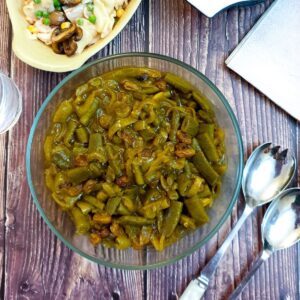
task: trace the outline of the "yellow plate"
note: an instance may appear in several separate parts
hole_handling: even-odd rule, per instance
[[[109,35],[103,39],[101,39],[87,48],[80,54],[69,57],[62,55],[55,54],[50,47],[37,40],[30,40],[25,32],[28,25],[22,10],[23,0],[6,0],[7,5],[14,33],[12,47],[15,54],[18,58],[29,65],[42,70],[54,72],[67,72],[78,68],[84,64],[88,59],[107,45],[111,41],[115,38],[126,25],[132,17],[142,0],[131,0],[127,7],[125,12],[119,21],[118,21]]]

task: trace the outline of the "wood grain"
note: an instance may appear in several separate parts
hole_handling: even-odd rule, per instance
[[[41,218],[31,198],[25,176],[25,149],[29,132],[33,119],[43,100],[51,90],[64,76],[40,71],[27,66],[12,55],[11,62],[11,71],[12,77],[19,87],[23,94],[25,103],[23,113],[18,123],[9,134],[7,186],[9,187],[6,199],[6,256],[5,299],[131,299],[143,297],[143,272],[126,272],[102,267],[88,261],[75,254],[64,246],[53,234]],[[99,56],[135,49],[137,51],[143,51],[145,31],[144,24],[145,6],[141,5],[130,24]],[[135,28],[134,32],[129,28]],[[131,285],[134,289],[129,288]]]
[[[6,201],[5,203],[6,195],[6,191],[7,157],[7,152],[4,150],[7,148],[8,138],[8,133],[0,135],[0,267],[0,299],[4,292],[4,263],[5,241],[5,217]],[[9,75],[10,71],[10,62],[9,64],[11,53],[11,42],[9,38],[0,38],[0,72]],[[11,32],[11,28],[9,22],[9,18],[7,12],[5,8],[5,3],[2,1],[0,4],[0,25],[1,35],[4,37],[9,37]]]
[[[231,215],[222,228],[205,246],[177,263],[163,268],[150,271],[123,271],[103,267],[85,260],[65,247],[54,235],[43,221],[34,205],[26,182],[25,165],[25,152],[28,135],[33,119],[43,100],[51,90],[66,75],[43,72],[32,68],[19,61],[11,52],[11,30],[4,1],[0,1],[0,68],[5,74],[10,74],[19,86],[24,98],[24,110],[19,122],[8,134],[0,136],[0,225],[0,299],[76,299],[117,299],[132,300],[147,299],[152,300],[177,299],[193,276],[197,275],[206,262],[212,257],[242,212],[244,201],[240,198]],[[270,4],[270,0],[256,6],[230,9],[219,14],[212,19],[208,19],[184,0],[144,0],[131,22],[114,41],[90,60],[116,53],[134,51],[147,51],[159,53],[180,59],[198,69],[214,82],[227,98],[237,117],[241,128],[246,159],[256,145],[266,141],[271,141],[289,148],[300,158],[299,124],[259,92],[225,67],[224,61]],[[261,249],[261,235],[259,227],[265,209],[259,209],[247,221],[224,258],[211,283],[205,299],[225,299],[239,282]],[[246,289],[241,298],[254,300],[300,299],[300,246],[295,246],[290,249],[277,253],[264,264]],[[300,184],[300,176],[299,171],[292,185]]]
[[[236,114],[240,124],[245,148],[245,159],[255,146],[266,141],[271,141],[289,148],[295,152],[296,148],[295,142],[298,138],[295,132],[297,125],[295,121],[247,83],[231,72],[224,66],[224,61],[269,5],[273,1],[268,1],[264,4],[246,8],[235,8],[219,14],[212,19],[207,18],[193,9],[184,1],[165,1],[151,1],[150,20],[150,51],[157,52],[177,58],[193,66],[202,72],[215,83],[225,96]],[[259,209],[246,223],[239,233],[239,238],[234,241],[232,248],[224,258],[211,283],[205,299],[225,299],[245,273],[261,249],[260,234],[259,228],[262,218],[262,209]],[[198,251],[199,257],[195,254],[171,266],[158,270],[148,272],[147,285],[149,291],[147,299],[169,299],[181,293],[189,280],[199,272],[206,262],[215,252],[226,236],[230,228],[230,220],[228,220],[214,239],[205,248]],[[299,295],[299,287],[290,283],[296,282],[299,269],[297,265],[297,246],[292,249],[277,254],[260,270],[243,295],[245,299],[280,299],[285,295],[289,295],[291,299],[296,299]],[[235,223],[242,210],[243,205],[240,198],[237,208],[232,211],[231,224]],[[290,266],[285,275],[278,275],[284,262]],[[157,11],[161,21],[157,22]],[[162,288],[157,288],[158,283]]]

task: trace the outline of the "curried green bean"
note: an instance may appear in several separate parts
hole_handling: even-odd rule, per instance
[[[148,225],[152,225],[154,221],[152,220],[147,219],[143,217],[137,216],[123,216],[117,219],[120,224],[128,225],[141,226]]]
[[[219,126],[211,104],[199,90],[179,76],[149,68],[123,67],[90,79],[76,89],[70,99],[61,102],[53,115],[52,122],[44,142],[45,172],[46,187],[51,191],[52,198],[60,208],[68,212],[75,225],[77,234],[87,234],[92,245],[97,246],[113,247],[122,250],[129,248],[140,250],[147,246],[153,246],[157,251],[161,251],[191,231],[209,221],[207,212],[221,192],[222,176],[227,168],[225,151],[224,132]]]
[[[80,234],[84,234],[88,232],[90,228],[90,223],[89,218],[88,216],[83,214],[79,208],[75,207],[74,207],[70,210],[71,216],[72,218],[76,228],[76,233]]]
[[[202,150],[205,155],[209,161],[214,162],[220,161],[219,160],[219,158],[216,147],[213,140],[211,138],[207,133],[204,133],[200,135],[199,134],[198,139],[199,143]]]
[[[206,158],[202,151],[200,149],[193,158],[193,163],[200,173],[206,180],[211,186],[213,186],[219,178],[219,176],[218,174],[213,168],[209,162]]]
[[[181,214],[183,206],[183,203],[178,201],[172,201],[166,215],[164,220],[163,231],[163,235],[167,237],[170,237],[174,231],[180,219]]]
[[[194,197],[186,199],[184,202],[185,206],[186,206],[189,213],[195,221],[199,224],[204,224],[208,222],[209,220],[209,218],[205,210],[201,201],[198,197],[199,196],[194,196]]]

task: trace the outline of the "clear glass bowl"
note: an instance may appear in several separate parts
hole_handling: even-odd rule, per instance
[[[56,235],[72,250],[86,258],[103,265],[126,269],[150,269],[172,263],[192,253],[210,240],[229,216],[236,201],[240,188],[243,165],[243,152],[241,135],[237,121],[227,101],[218,89],[201,73],[189,66],[175,59],[155,54],[129,53],[103,58],[86,65],[67,76],[48,96],[38,112],[31,129],[27,147],[26,160],[26,168],[28,181],[35,204],[47,224]],[[50,124],[52,115],[60,101],[71,96],[77,86],[98,75],[122,66],[145,66],[171,72],[183,77],[203,92],[212,103],[220,126],[225,129],[228,166],[228,170],[223,179],[223,184],[220,197],[215,201],[213,207],[209,210],[210,222],[161,252],[156,251],[150,247],[139,251],[130,249],[125,251],[113,249],[107,249],[102,246],[96,248],[92,247],[86,236],[79,236],[74,233],[74,227],[66,213],[62,212],[51,198],[50,193],[46,187],[44,181],[43,145],[45,136]]]

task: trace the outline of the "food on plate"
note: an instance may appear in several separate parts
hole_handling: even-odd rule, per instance
[[[122,17],[128,4],[129,0],[24,0],[23,11],[26,17],[27,22],[30,24],[27,29],[30,39],[37,39],[50,46],[56,54],[65,54],[69,56],[82,53],[85,48],[101,39],[106,37],[112,30],[117,20]]]
[[[189,83],[176,75],[149,68],[124,67],[91,79],[77,88],[70,99],[63,99],[55,111],[44,145],[46,186],[51,190],[53,200],[63,209],[67,211],[74,223],[78,234],[88,234],[92,245],[101,244],[108,247],[141,249],[150,244],[157,250],[162,250],[182,237],[186,233],[195,229],[209,221],[207,210],[220,192],[222,176],[226,170],[224,139],[224,133],[218,124],[210,103],[202,94]]]

